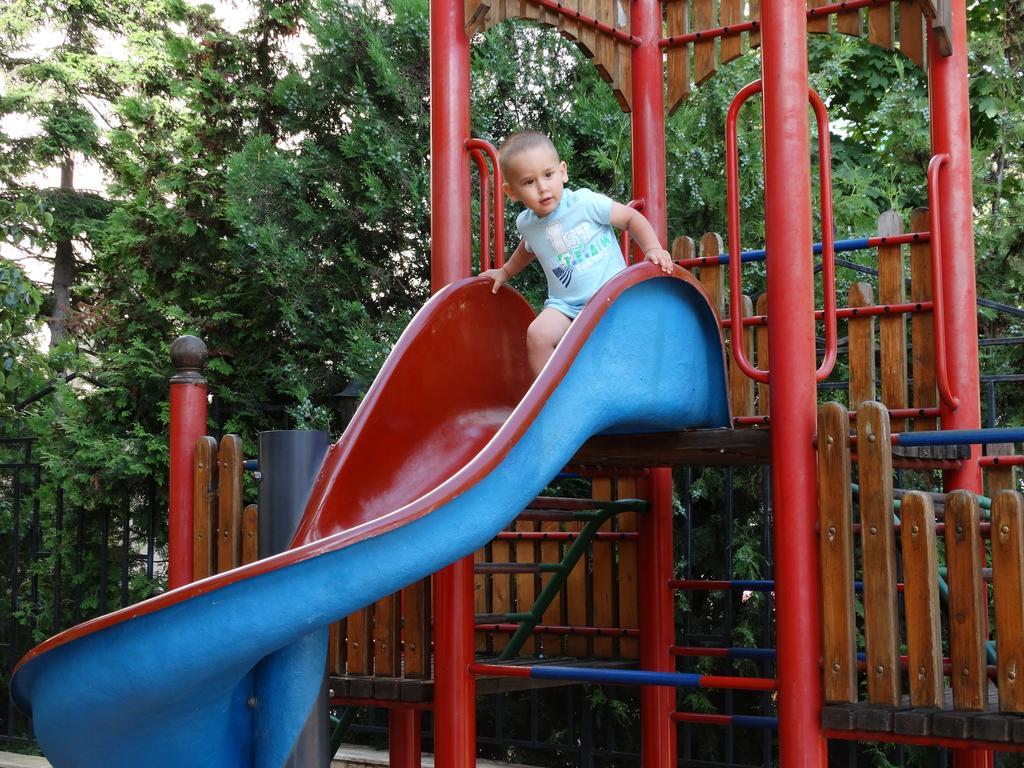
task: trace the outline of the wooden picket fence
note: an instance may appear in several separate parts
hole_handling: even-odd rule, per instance
[[[243,499],[243,480],[244,462],[241,439],[236,435],[225,435],[219,445],[214,437],[204,436],[197,441],[194,464],[194,560],[193,579],[198,580],[258,560],[257,534],[257,508],[255,504],[245,505]]]
[[[522,646],[521,654],[606,659],[639,657],[637,512],[621,512],[604,525],[584,558],[572,569],[554,601],[547,607],[531,638]],[[430,578],[356,612],[332,627],[329,663],[336,698],[423,701],[432,698]],[[583,525],[580,521],[544,519],[549,506],[539,497],[509,526],[475,555],[474,604],[480,630],[476,632],[476,650],[484,656],[500,655],[516,625],[506,615],[529,612],[543,588],[553,576],[534,566],[559,562]],[[637,497],[635,477],[601,477],[593,479],[593,499],[604,502]],[[590,635],[588,627],[602,630]]]
[[[898,510],[894,512],[893,461],[888,413],[880,403],[863,403],[856,416],[855,455],[851,448],[850,416],[840,403],[828,403],[820,410],[818,424],[821,571],[823,588],[825,727],[833,730],[870,731],[1007,743],[1024,743],[1024,682],[1017,673],[1024,668],[1024,496],[1014,489],[1013,467],[1005,466],[986,474],[993,498],[990,516],[983,511],[977,495],[962,490],[946,495],[913,491],[902,493]],[[989,608],[994,607],[995,662],[989,662]],[[850,463],[856,461],[858,488],[855,518]],[[858,598],[863,608],[863,621],[858,620]],[[995,599],[990,607],[988,581]],[[942,611],[942,591],[948,595]],[[865,662],[857,660],[862,647]]]

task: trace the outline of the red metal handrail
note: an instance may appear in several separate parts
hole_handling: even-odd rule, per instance
[[[629,232],[624,229],[621,234],[621,248],[626,265],[629,266],[633,263],[632,256],[632,251]],[[642,212],[645,206],[645,200],[641,198],[631,200],[626,207]]]
[[[938,179],[942,166],[950,160],[948,154],[936,154],[930,160],[927,173],[932,264],[933,322],[936,357],[936,384],[943,402],[952,410],[956,410],[960,403],[959,398],[951,392],[948,376],[944,319],[944,303],[942,277],[941,206],[941,196],[939,190]]]
[[[831,198],[830,159],[830,143],[827,111],[821,98],[813,89],[809,89],[808,96],[815,114],[819,137],[819,181],[821,192],[822,268],[824,294],[825,354],[821,364],[816,371],[816,381],[822,381],[831,373],[837,357],[838,343],[835,285],[834,237]],[[753,95],[762,91],[762,82],[758,80],[747,85],[737,93],[729,107],[726,124],[726,156],[730,294],[730,321],[733,328],[742,328],[742,275],[739,192],[738,141],[737,121],[740,108]],[[755,367],[748,361],[743,343],[731,343],[733,357],[742,373],[755,380],[766,384],[769,380],[769,370]]]
[[[465,147],[471,154],[480,175],[481,201],[480,205],[481,271],[491,268],[490,233],[489,187],[491,175],[484,154],[490,159],[494,177],[494,187],[493,191],[494,211],[493,248],[495,269],[502,267],[505,261],[504,244],[504,185],[496,148],[487,141],[475,138],[465,141]]]
[[[819,176],[822,240],[822,283],[824,307],[825,345],[824,357],[816,372],[817,381],[824,381],[832,372],[838,355],[837,306],[835,287],[834,221],[832,207],[830,129],[826,106],[817,91],[809,88],[809,98],[816,117],[818,132],[819,156]]]

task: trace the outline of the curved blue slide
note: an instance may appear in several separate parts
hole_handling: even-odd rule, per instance
[[[647,263],[623,271],[603,288],[574,323],[537,381],[530,382],[525,357],[525,328],[534,315],[520,295],[506,287],[493,296],[489,279],[471,278],[449,286],[429,300],[404,333],[344,435],[327,455],[290,551],[210,578],[68,630],[29,652],[16,670],[11,685],[16,705],[32,717],[37,738],[54,768],[279,767],[286,762],[322,685],[329,624],[481,548],[512,520],[591,436],[727,426],[729,422],[722,341],[717,320],[698,284],[683,269],[668,277]]]

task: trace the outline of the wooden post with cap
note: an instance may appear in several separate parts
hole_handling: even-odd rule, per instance
[[[176,372],[170,379],[170,450],[168,542],[169,553],[168,588],[172,589],[191,583],[193,574],[193,466],[195,447],[198,439],[206,434],[207,408],[207,384],[204,374],[208,353],[205,343],[195,336],[181,336],[171,344],[170,355]]]

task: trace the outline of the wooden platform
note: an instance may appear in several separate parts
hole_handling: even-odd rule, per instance
[[[571,460],[571,464],[589,466],[648,467],[692,465],[707,466],[764,465],[770,462],[770,430],[757,428],[745,429],[720,428],[634,435],[604,435],[594,437],[587,441]]]
[[[607,467],[722,466],[765,465],[771,461],[771,431],[766,427],[685,430],[676,432],[629,435],[605,435],[593,437],[584,444],[571,461],[572,465]],[[968,456],[967,446],[895,447],[892,452],[894,468],[926,470],[931,468],[946,469],[949,462],[956,462]]]
[[[866,704],[834,704],[823,707],[821,721],[823,729],[835,731],[854,731],[878,733],[880,742],[890,735],[913,738],[928,737],[1018,745],[1024,748],[1024,716],[1001,713],[993,709],[976,712],[956,711],[949,709],[877,706]]]

